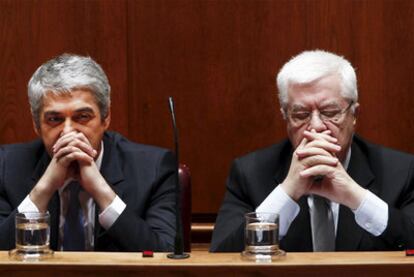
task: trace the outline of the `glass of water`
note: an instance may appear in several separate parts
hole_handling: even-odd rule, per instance
[[[38,260],[50,257],[54,253],[50,248],[50,226],[49,224],[50,216],[48,212],[25,212],[23,213],[17,213],[15,217],[15,238],[16,248],[10,251],[9,255],[14,258],[21,260]]]
[[[245,215],[245,249],[242,253],[242,256],[252,260],[261,261],[270,261],[285,255],[285,252],[279,248],[279,215],[275,213],[265,213],[253,212]]]

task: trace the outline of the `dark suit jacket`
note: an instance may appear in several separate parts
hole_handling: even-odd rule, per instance
[[[395,250],[414,247],[414,156],[371,144],[354,135],[348,173],[358,184],[374,193],[389,205],[389,215],[388,224],[385,230],[380,236],[376,237],[367,232],[356,223],[353,212],[347,207],[340,205],[336,244],[336,251],[373,250]],[[255,210],[278,184],[284,180],[288,172],[293,151],[290,143],[287,140],[279,144],[249,154],[234,161],[227,184],[227,191],[216,222],[210,251],[242,251],[244,247],[244,214]],[[312,251],[312,244],[309,212],[306,195],[298,200],[301,210],[292,223],[286,235],[280,242],[282,249],[289,251]]]
[[[140,251],[144,250],[167,251],[172,249],[175,233],[175,219],[174,205],[175,201],[174,184],[176,163],[172,153],[160,148],[132,143],[117,133],[107,132],[104,136],[104,154],[101,169],[102,175],[115,192],[128,205],[112,226],[107,230],[100,226],[96,216],[95,225],[95,251]],[[28,194],[44,172],[50,162],[50,158],[40,140],[29,143],[0,146],[0,249],[11,249],[15,247],[14,228],[14,217],[18,206]],[[51,249],[57,249],[59,210],[60,205],[58,193],[55,193],[50,202],[48,207],[51,217]],[[96,205],[96,215],[100,213],[98,205]]]

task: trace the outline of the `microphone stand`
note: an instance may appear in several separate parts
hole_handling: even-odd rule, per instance
[[[181,188],[179,178],[179,151],[178,130],[176,124],[174,108],[174,102],[172,97],[169,97],[169,107],[171,115],[172,123],[174,134],[174,143],[175,147],[176,167],[175,182],[176,220],[176,233],[174,245],[174,252],[167,255],[168,258],[173,259],[185,259],[190,257],[189,253],[184,253],[183,236],[182,231],[181,208]]]

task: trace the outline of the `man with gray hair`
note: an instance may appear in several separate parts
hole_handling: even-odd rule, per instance
[[[281,112],[286,121],[288,139],[270,147],[256,151],[234,161],[227,184],[227,191],[216,222],[210,251],[241,251],[244,247],[244,214],[251,212],[270,212],[279,214],[279,235],[281,248],[288,251],[345,251],[398,250],[414,247],[414,156],[372,144],[355,135],[354,131],[359,108],[356,75],[350,63],[342,57],[328,52],[318,50],[304,52],[293,58],[283,66],[277,77]]]
[[[14,219],[16,212],[42,212],[49,211],[51,223],[50,242],[52,249],[75,251],[89,250],[104,251],[141,251],[145,250],[168,251],[172,249],[175,232],[174,192],[175,160],[171,152],[160,148],[133,143],[116,133],[107,131],[110,123],[110,88],[107,77],[101,67],[89,57],[64,54],[45,63],[37,69],[28,84],[28,92],[34,127],[40,139],[29,143],[0,146],[0,249],[14,249],[15,233]]]

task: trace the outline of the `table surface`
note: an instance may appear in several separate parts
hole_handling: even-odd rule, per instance
[[[47,272],[55,274],[59,270],[65,273],[58,276],[81,276],[88,270],[88,276],[95,276],[91,271],[95,272],[97,276],[110,276],[116,272],[123,271],[122,276],[132,276],[137,273],[147,273],[151,272],[160,276],[179,276],[186,272],[193,276],[210,276],[214,274],[232,276],[248,275],[259,272],[264,276],[270,275],[280,272],[298,275],[311,272],[319,276],[328,276],[335,273],[344,276],[350,274],[356,275],[361,274],[365,276],[388,276],[392,274],[398,274],[398,276],[414,276],[414,257],[407,257],[403,251],[393,252],[336,252],[314,253],[289,253],[284,257],[276,261],[268,262],[256,262],[243,260],[240,253],[209,253],[205,251],[193,251],[190,258],[181,260],[174,260],[166,258],[166,253],[155,253],[153,258],[144,258],[141,253],[79,252],[55,252],[53,258],[44,261],[28,262],[16,261],[9,258],[7,251],[0,251],[0,272],[15,273],[9,276],[22,276],[29,273],[33,276],[53,276]]]

